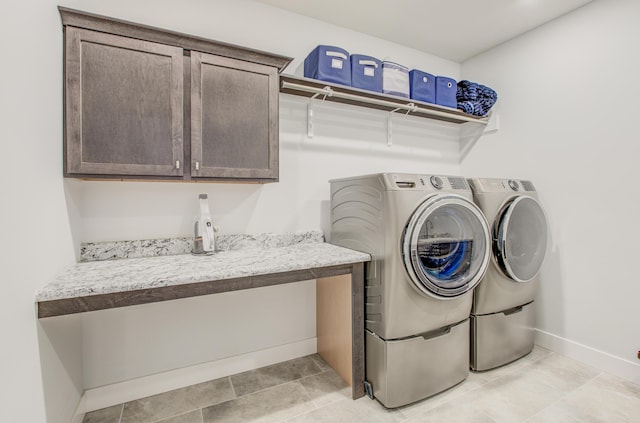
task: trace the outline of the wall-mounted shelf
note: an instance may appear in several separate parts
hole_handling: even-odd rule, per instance
[[[377,109],[392,112],[398,111],[409,112],[411,115],[459,124],[473,122],[487,125],[488,119],[468,115],[460,111],[432,104],[395,96],[377,93],[350,87],[333,84],[322,81],[307,78],[303,78],[281,74],[280,79],[280,92],[295,95],[309,97],[323,97],[326,101],[330,101]]]
[[[309,98],[358,106],[390,112],[388,126],[388,145],[392,145],[391,120],[391,113],[396,112],[427,119],[442,121],[460,125],[461,159],[465,157],[477,140],[482,134],[489,122],[489,117],[477,117],[458,110],[405,98],[363,90],[312,79],[280,74],[280,92]],[[307,137],[313,137],[313,115],[312,102],[310,102],[307,115]]]

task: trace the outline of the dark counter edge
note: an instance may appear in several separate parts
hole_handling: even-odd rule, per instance
[[[151,303],[220,293],[296,282],[349,274],[351,275],[352,313],[352,398],[356,399],[365,395],[364,385],[365,375],[364,332],[364,263],[354,263],[277,273],[219,280],[137,290],[46,301],[40,301],[36,303],[38,318],[44,318]]]
[[[352,273],[355,264],[345,264],[276,273],[183,284],[101,294],[81,296],[61,299],[37,301],[37,318],[43,318],[144,304],[220,293],[275,285]]]

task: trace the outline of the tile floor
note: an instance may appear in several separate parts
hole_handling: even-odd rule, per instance
[[[409,422],[529,422],[640,422],[640,386],[594,369],[537,346],[532,353],[518,361],[498,369],[481,373],[471,373],[464,382],[438,395],[411,405],[388,411],[377,402],[366,397],[354,401],[350,399],[351,390],[317,354],[203,383],[92,412],[85,416],[84,423],[147,423],[307,422]]]

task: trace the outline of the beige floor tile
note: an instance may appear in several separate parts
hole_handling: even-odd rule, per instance
[[[411,418],[423,415],[428,411],[438,407],[450,401],[455,401],[456,399],[469,392],[479,388],[487,383],[485,379],[471,372],[468,377],[461,383],[443,392],[426,399],[401,408],[399,409],[409,418]]]
[[[202,413],[201,409],[197,409],[197,410],[166,419],[161,420],[154,423],[203,423]]]
[[[584,422],[584,419],[580,419],[569,410],[560,406],[556,403],[544,409],[523,422],[526,423],[580,423]]]
[[[601,373],[592,383],[607,391],[615,392],[623,396],[633,399],[640,399],[640,385],[636,384],[632,382],[606,373]]]
[[[364,397],[357,400],[346,399],[303,414],[287,421],[287,423],[360,423],[399,423],[405,421],[406,417],[401,411],[385,409],[378,401]]]
[[[563,392],[567,392],[577,388],[597,376],[600,372],[593,368],[573,360],[557,354],[551,354],[542,359],[534,362],[526,369],[527,375],[539,377],[545,383],[554,387]]]
[[[235,397],[228,378],[221,378],[175,390],[134,401],[125,403],[121,423],[140,423],[151,422],[175,416],[207,406],[226,401]]]
[[[517,372],[521,372],[533,363],[533,361],[527,359],[528,355],[522,358],[515,361],[491,370],[484,371],[478,372],[471,372],[479,381],[483,381],[486,383],[500,378],[506,375]]]
[[[527,355],[521,358],[521,360],[526,361],[532,362],[537,361],[553,353],[549,350],[545,348],[535,345],[532,351]]]
[[[238,397],[278,385],[309,376],[321,373],[321,369],[310,356],[299,358],[234,375],[230,377],[236,394]]]
[[[316,375],[307,377],[300,380],[300,382],[305,388],[310,397],[313,401],[315,405],[319,407],[338,401],[351,398],[351,387],[332,369]]]
[[[467,404],[457,401],[450,401],[434,408],[422,411],[421,413],[412,415],[405,423],[441,423],[445,422],[466,423],[496,423],[496,421],[486,414],[482,408],[476,403]]]
[[[555,415],[563,415],[570,416],[579,422],[598,422],[635,423],[640,421],[640,386],[608,374],[603,374],[591,380],[568,394],[555,404],[538,416],[544,418]]]
[[[123,406],[124,405],[120,404],[115,406],[105,408],[87,413],[84,418],[83,423],[119,423],[122,412]]]
[[[322,371],[333,370],[333,368],[317,353],[310,356],[309,356]]]
[[[313,402],[303,386],[298,381],[287,383],[237,398],[233,400],[202,409],[204,423],[258,422],[262,423],[279,422],[314,409]]]
[[[456,401],[472,406],[497,422],[517,422],[522,421],[536,414],[543,409],[551,405],[562,395],[562,391],[548,384],[539,376],[524,371],[510,373],[486,384],[480,388],[470,392],[461,397]]]

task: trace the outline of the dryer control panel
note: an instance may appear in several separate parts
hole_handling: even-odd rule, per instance
[[[482,178],[474,179],[469,181],[474,192],[479,193],[504,192],[534,192],[536,191],[531,181],[526,180],[504,179]]]

